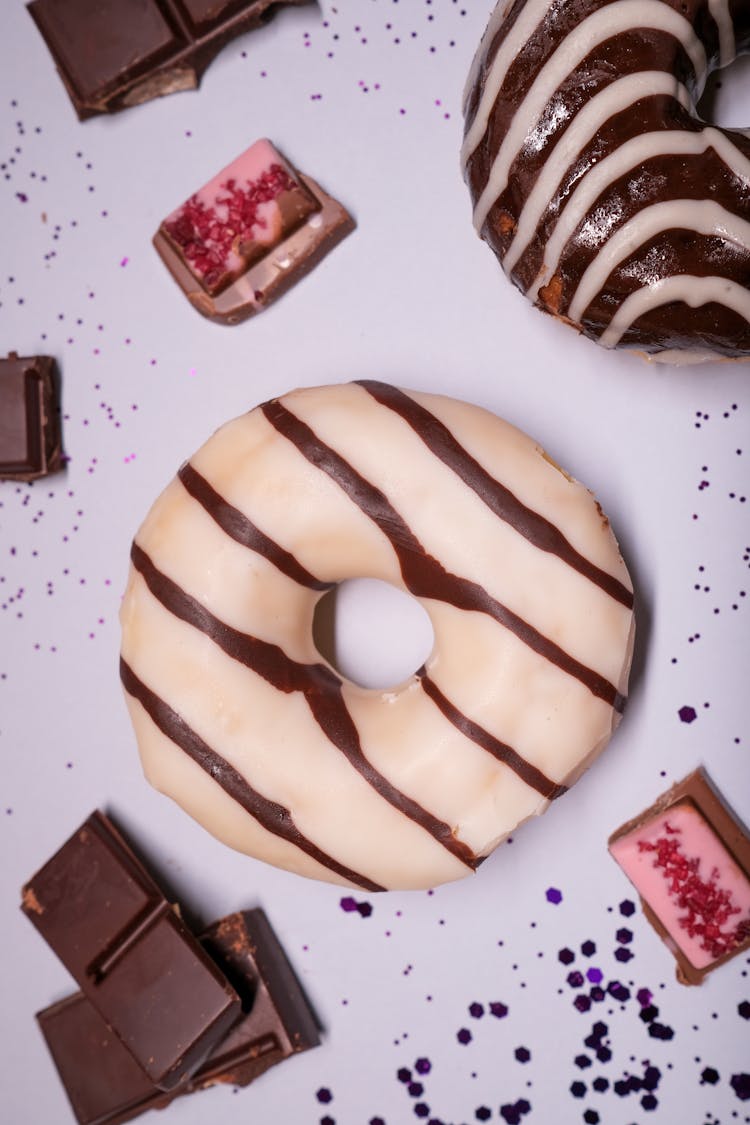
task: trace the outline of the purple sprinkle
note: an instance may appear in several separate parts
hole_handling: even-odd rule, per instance
[[[602,971],[597,968],[591,968],[586,972],[586,976],[590,983],[595,984],[599,984],[603,977]]]
[[[645,1007],[651,1004],[653,996],[650,990],[646,988],[642,988],[637,991],[636,997],[641,1007]]]
[[[572,963],[576,957],[573,951],[567,948],[562,948],[558,954],[558,960],[563,964],[567,965]]]
[[[400,1068],[397,1072],[397,1077],[400,1082],[406,1084],[410,1082],[412,1077],[410,1069],[404,1068]]]
[[[373,908],[369,902],[362,902],[357,904],[356,908],[361,917],[369,917],[372,913]]]
[[[491,1002],[489,1006],[490,1013],[498,1019],[504,1018],[508,1013],[508,1008],[503,1002]]]
[[[340,901],[340,908],[346,912],[350,912],[357,911],[358,905],[353,897],[348,896],[342,898]]]
[[[616,949],[614,955],[616,960],[623,963],[628,962],[633,956],[632,952],[627,947],[621,946]]]
[[[558,888],[551,887],[546,890],[546,898],[550,903],[559,904],[562,900],[562,893]]]
[[[746,1000],[742,1000],[738,1005],[738,1013],[742,1019],[750,1020],[750,1001]]]
[[[415,1068],[418,1074],[423,1075],[428,1074],[431,1070],[431,1063],[429,1059],[425,1057],[419,1057],[415,1063]]]
[[[422,1083],[418,1082],[410,1082],[407,1088],[409,1095],[413,1097],[419,1097],[423,1094],[424,1090]]]
[[[484,1015],[484,1006],[480,1003],[476,1002],[472,1002],[468,1009],[470,1015],[474,1018],[479,1019]]]
[[[584,1013],[590,1009],[591,1005],[591,1001],[589,997],[581,993],[574,999],[574,1005],[579,1012]]]
[[[691,706],[684,705],[678,710],[678,716],[683,723],[692,723],[697,717],[696,710]]]
[[[472,1039],[472,1035],[468,1028],[461,1028],[457,1033],[456,1037],[458,1041],[464,1045],[468,1044]]]
[[[580,988],[584,982],[584,976],[578,971],[573,971],[567,975],[567,983],[573,988]]]
[[[321,1103],[326,1104],[331,1102],[333,1096],[330,1090],[323,1087],[318,1089],[316,1094],[317,1100]]]
[[[750,1074],[746,1073],[741,1073],[732,1076],[730,1080],[730,1084],[736,1095],[740,1100],[745,1101],[750,1099]]]
[[[622,915],[628,917],[633,915],[635,911],[635,904],[630,900],[625,899],[619,905],[619,910]]]

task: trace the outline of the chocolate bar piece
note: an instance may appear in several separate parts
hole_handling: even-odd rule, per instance
[[[30,481],[58,471],[63,465],[60,416],[58,401],[59,380],[54,358],[43,356],[20,358],[14,351],[5,359],[0,359],[0,479]]]
[[[704,770],[698,769],[657,799],[654,805],[616,831],[609,840],[609,850],[639,893],[644,913],[677,960],[677,978],[684,984],[700,984],[707,973],[750,947],[750,838],[718,793]]]
[[[193,1072],[240,1015],[240,1002],[237,994],[179,917],[152,878],[108,819],[96,811],[31,880],[23,891],[22,908],[70,972],[83,992],[155,1085],[169,1091]]]
[[[231,40],[261,24],[275,7],[285,4],[302,4],[308,0],[33,0],[27,6],[56,63],[78,117],[82,120],[98,114],[114,112],[165,94],[198,87],[202,75],[219,51]]]
[[[178,1096],[219,1083],[246,1086],[271,1066],[320,1043],[315,1017],[263,912],[258,909],[232,915],[207,928],[200,941],[235,987],[242,1000],[243,1016],[187,1083],[168,1094],[153,1085],[82,992],[76,994],[40,1012],[37,1017],[79,1125],[118,1125],[151,1108],[163,1108]]]
[[[233,325],[259,312],[309,272],[340,241],[355,228],[353,221],[345,209],[309,178],[298,173],[268,140],[259,140],[162,221],[153,243],[176,281],[196,309],[211,320]]]

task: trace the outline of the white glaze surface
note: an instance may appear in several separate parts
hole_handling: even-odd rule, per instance
[[[263,797],[286,808],[305,837],[345,866],[386,887],[425,887],[460,877],[470,870],[420,825],[383,799],[324,733],[299,690],[288,695],[230,656],[196,627],[172,616],[133,568],[122,610],[123,658],[136,674]],[[420,439],[405,420],[359,385],[310,389],[285,396],[281,403],[364,478],[381,489],[421,544],[447,571],[475,583],[574,658],[625,691],[631,652],[632,611],[554,554],[541,550],[500,518]],[[618,716],[609,703],[484,612],[467,611],[428,596],[420,599],[432,622],[436,642],[425,672],[454,706],[558,784],[572,779],[607,742]],[[190,461],[220,494],[320,580],[334,583],[356,576],[374,577],[408,589],[390,539],[335,481],[315,466],[257,409],[224,426]],[[544,796],[451,723],[424,690],[418,675],[382,693],[345,681],[341,692],[368,761],[400,791],[447,825],[477,856],[485,855],[518,824],[548,806]],[[158,569],[231,628],[279,646],[291,659],[309,665],[321,660],[312,639],[313,613],[321,592],[303,587],[266,559],[230,538],[176,479],[156,502],[135,539]],[[559,471],[530,439],[498,418],[471,406],[429,394],[413,398],[447,425],[471,455],[527,505],[549,517],[580,553],[630,588],[613,535],[590,493]],[[138,701],[128,698],[146,775],[227,844],[303,874],[338,879],[308,855],[229,808],[227,795],[208,774],[184,763]]]

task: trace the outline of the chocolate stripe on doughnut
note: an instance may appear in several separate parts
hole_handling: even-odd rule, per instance
[[[458,441],[453,434],[438,418],[401,390],[390,385],[375,380],[358,380],[358,384],[380,403],[397,413],[408,423],[431,452],[456,473],[496,515],[540,550],[556,555],[569,566],[591,581],[628,609],[633,608],[633,593],[619,581],[579,554],[555,525],[525,505],[506,487],[490,475]]]
[[[516,110],[512,124],[493,162],[486,186],[476,203],[474,219],[477,230],[481,230],[495,201],[506,186],[510,167],[526,138],[534,129],[555,92],[567,75],[576,68],[597,45],[636,26],[643,26],[667,32],[683,45],[691,60],[696,75],[704,74],[707,64],[706,53],[688,21],[661,0],[616,0],[590,14],[568,34],[537,75],[528,93]],[[477,117],[481,120],[488,111],[485,107],[493,104],[505,76],[503,69],[486,88]],[[470,156],[483,133],[475,140],[471,129],[463,153],[464,161]]]
[[[548,800],[552,801],[567,792],[567,787],[554,782],[505,743],[499,740],[456,708],[428,675],[423,667],[417,673],[424,691],[437,706],[445,717],[464,735],[514,771],[520,779]]]
[[[308,588],[321,591],[331,589],[334,584],[320,581],[307,571],[296,558],[258,528],[240,511],[228,503],[193,466],[187,461],[179,470],[178,477],[187,491],[228,536],[238,543],[258,553],[299,584]]]
[[[252,670],[278,690],[287,694],[298,691],[302,693],[311,712],[328,739],[384,800],[428,832],[438,843],[469,868],[476,868],[476,858],[469,847],[455,837],[449,825],[435,817],[420,805],[390,783],[369,761],[363,753],[357,728],[352,719],[342,695],[342,681],[324,664],[303,664],[290,659],[279,646],[236,630],[216,617],[204,606],[159,570],[141,547],[134,541],[131,551],[131,561],[156,599],[171,613],[207,636],[230,657]]]
[[[266,830],[294,845],[323,866],[350,882],[370,891],[381,891],[385,888],[343,865],[320,849],[298,830],[288,809],[281,805],[265,798],[248,784],[242,775],[214,750],[187,724],[183,718],[139,679],[122,657],[120,663],[120,678],[128,694],[139,702],[159,730],[216,781],[218,785]]]
[[[398,559],[405,585],[414,596],[439,600],[461,609],[486,613],[538,654],[584,685],[596,696],[621,713],[626,700],[606,678],[578,661],[493,597],[479,584],[448,572],[437,559],[427,553],[415,535],[381,490],[363,477],[343,458],[319,438],[309,426],[275,399],[261,407],[270,424],[292,443],[307,460],[329,476],[380,529],[390,541]]]

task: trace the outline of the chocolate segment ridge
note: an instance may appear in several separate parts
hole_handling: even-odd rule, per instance
[[[144,683],[121,657],[120,676],[125,691],[140,703],[158,729],[207,773],[266,830],[295,845],[323,866],[358,886],[371,891],[378,891],[384,888],[340,863],[322,851],[298,830],[289,811],[281,805],[265,798],[249,785],[245,778],[217,753],[187,724],[185,720]]]
[[[280,647],[234,629],[218,619],[199,602],[156,568],[146,553],[134,542],[131,552],[131,562],[143,578],[152,594],[169,612],[205,634],[229,656],[254,671],[278,690],[287,693],[300,691],[317,722],[329,740],[384,800],[430,833],[437,842],[468,867],[472,867],[475,859],[471,849],[456,838],[450,826],[436,817],[390,783],[368,760],[362,750],[359,734],[342,696],[342,680],[324,664],[302,664],[289,658]]]
[[[437,417],[400,389],[375,380],[356,381],[380,403],[397,413],[409,424],[432,453],[452,469],[483,501],[491,511],[539,549],[554,554],[627,608],[633,607],[633,593],[618,580],[600,569],[576,550],[554,524],[525,505],[506,487],[490,475],[468,451],[464,449],[449,429]]]
[[[428,553],[382,491],[364,478],[342,457],[318,438],[310,427],[292,413],[277,399],[262,406],[263,413],[274,428],[296,446],[305,458],[332,478],[389,539],[398,558],[405,585],[414,596],[439,599],[462,609],[486,613],[510,631],[531,649],[583,684],[596,696],[620,712],[624,709],[625,699],[607,679],[578,661],[501,603],[476,583],[446,571],[440,562]]]

